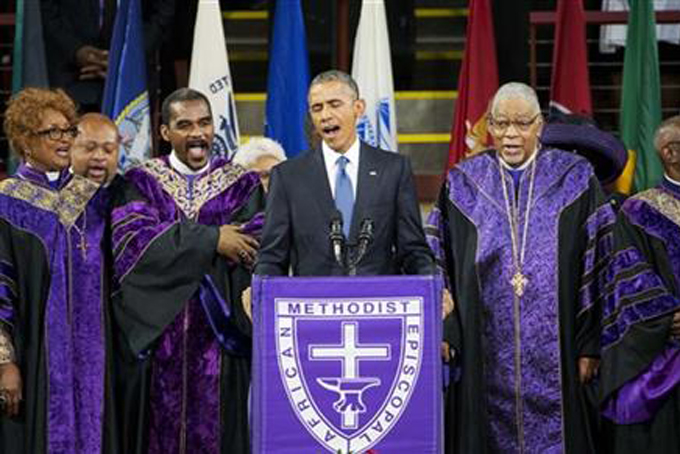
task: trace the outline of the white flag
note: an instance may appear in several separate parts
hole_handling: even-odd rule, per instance
[[[359,87],[361,97],[366,101],[366,112],[358,122],[357,129],[360,139],[369,144],[386,150],[397,151],[397,130],[390,48],[385,9],[383,0],[363,0],[360,19],[355,41],[352,69],[352,75]]]
[[[213,145],[213,153],[229,157],[233,156],[239,146],[239,130],[234,98],[233,89],[223,28],[222,16],[218,0],[200,0],[196,20],[191,63],[189,81],[189,87],[200,91],[209,98],[215,123],[215,139]]]

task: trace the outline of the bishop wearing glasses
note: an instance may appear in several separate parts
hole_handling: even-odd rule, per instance
[[[596,371],[599,353],[599,320],[595,304],[579,296],[594,266],[581,264],[589,242],[589,231],[594,238],[614,218],[606,208],[597,211],[604,199],[590,163],[573,153],[540,146],[543,121],[535,91],[527,85],[512,82],[502,86],[492,99],[488,121],[494,147],[458,164],[449,173],[428,223],[428,237],[457,306],[445,321],[445,338],[452,354],[452,368],[461,372],[448,389],[446,435],[446,452],[487,453],[513,452],[570,453],[595,453],[592,428],[587,388]],[[591,256],[601,252],[593,248]]]

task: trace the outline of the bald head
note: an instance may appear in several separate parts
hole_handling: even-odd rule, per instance
[[[74,173],[83,176],[101,184],[107,183],[115,176],[117,171],[120,142],[120,137],[115,123],[107,117],[98,113],[89,113],[84,115],[79,119],[78,126],[79,133],[71,150],[71,160]]]

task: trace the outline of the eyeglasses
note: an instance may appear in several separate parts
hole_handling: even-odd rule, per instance
[[[669,148],[675,152],[680,152],[680,141],[670,141],[664,146]]]
[[[524,120],[520,119],[511,121],[506,119],[494,119],[493,117],[489,117],[488,120],[490,128],[495,132],[501,134],[506,132],[512,124],[518,131],[527,132],[535,122],[540,115],[541,114],[536,114],[533,118],[528,120]]]
[[[65,136],[68,138],[75,139],[78,135],[79,132],[76,126],[71,126],[71,127],[64,129],[58,127],[54,127],[44,130],[38,131],[34,134],[43,137],[47,137],[52,140],[56,141],[60,140]]]

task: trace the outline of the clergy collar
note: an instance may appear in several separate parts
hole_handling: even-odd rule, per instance
[[[171,167],[178,172],[186,176],[194,176],[200,174],[204,172],[209,169],[210,163],[209,159],[204,167],[198,170],[194,170],[189,167],[178,158],[174,149],[173,149],[169,157],[169,162]]]
[[[680,196],[680,181],[676,180],[672,178],[667,174],[665,172],[664,176],[664,180],[662,184],[664,187],[678,196]]]
[[[31,169],[32,172],[38,173],[42,173],[46,178],[49,183],[53,183],[57,181],[59,179],[61,172],[59,171],[46,171],[48,172],[41,171],[37,169],[28,162],[26,162],[26,166]]]
[[[354,165],[358,165],[360,148],[360,142],[357,136],[354,142],[350,147],[344,154],[336,151],[331,148],[326,143],[322,141],[322,150],[326,160],[330,160],[330,162],[334,164],[340,156],[345,156],[348,160],[348,161]]]
[[[504,161],[499,152],[498,153],[499,160],[502,166],[507,170],[515,172],[518,171],[522,171],[526,169],[536,158],[540,150],[540,146],[537,146],[534,152],[527,161],[525,161],[522,165],[515,167],[510,165]]]

